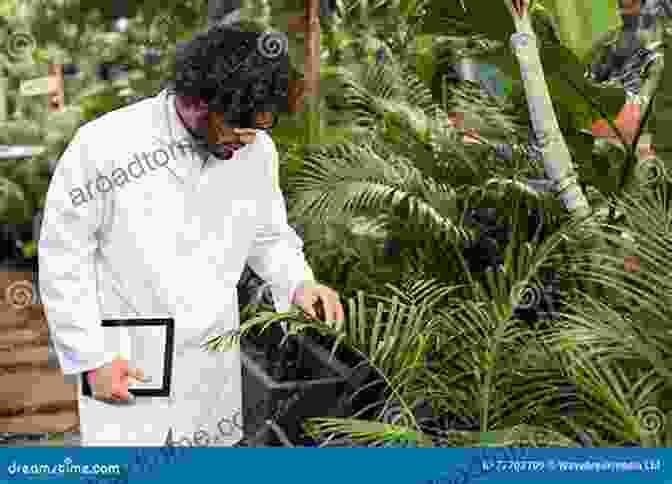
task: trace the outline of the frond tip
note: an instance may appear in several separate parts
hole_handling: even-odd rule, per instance
[[[317,440],[324,441],[325,446],[334,446],[340,443],[356,447],[357,442],[367,447],[385,447],[390,446],[423,447],[431,446],[431,439],[421,432],[404,426],[392,425],[387,423],[354,419],[328,418],[311,418],[304,425],[305,432]],[[338,439],[334,437],[337,433],[348,437]]]

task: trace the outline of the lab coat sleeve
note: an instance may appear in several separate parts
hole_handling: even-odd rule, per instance
[[[58,163],[48,189],[38,249],[40,292],[52,340],[64,375],[76,374],[100,367],[112,361],[114,354],[105,351],[100,309],[98,304],[94,254],[98,246],[97,232],[102,224],[103,194],[94,189],[98,170],[87,145],[88,138],[82,135],[84,129],[80,127]]]
[[[289,310],[291,299],[297,287],[304,281],[315,281],[313,273],[305,259],[302,241],[288,222],[286,204],[278,183],[278,153],[272,138],[262,131],[265,158],[263,174],[258,186],[259,192],[257,211],[255,237],[247,261],[249,267],[270,285],[276,311],[283,312]]]

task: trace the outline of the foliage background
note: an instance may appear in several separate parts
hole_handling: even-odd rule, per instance
[[[586,432],[595,446],[667,446],[672,442],[671,409],[670,246],[669,160],[665,156],[633,171],[623,185],[626,149],[597,145],[583,131],[602,114],[614,118],[624,103],[622,88],[592,85],[584,76],[591,53],[584,40],[567,40],[573,32],[594,35],[585,25],[574,29],[561,26],[552,1],[538,1],[532,17],[558,121],[594,213],[591,223],[571,219],[553,193],[535,189],[544,178],[543,165],[529,152],[529,118],[518,66],[507,44],[514,22],[489,22],[478,14],[487,8],[492,19],[511,18],[503,1],[469,0],[466,12],[457,0],[399,1],[340,0],[337,14],[323,19],[321,96],[302,115],[286,116],[272,134],[281,152],[281,183],[287,197],[291,221],[303,227],[306,255],[318,278],[340,292],[347,306],[347,323],[341,328],[310,323],[361,354],[377,369],[388,390],[372,417],[313,421],[306,428],[319,438],[335,435],[365,445],[381,445],[395,435],[413,435],[416,445],[463,446],[577,446]],[[16,2],[0,2],[4,35],[27,29],[38,44],[28,59],[1,58],[10,80],[10,107],[15,117],[0,128],[0,143],[46,144],[47,153],[28,162],[3,164],[0,179],[5,194],[0,211],[4,223],[22,223],[44,204],[49,160],[59,157],[78,124],[156,92],[170,72],[170,59],[179,43],[204,26],[206,1],[95,4],[69,0],[33,2],[18,10]],[[47,61],[77,63],[81,77],[66,82],[68,110],[56,114],[46,113],[44,98],[18,99],[19,80],[46,75]],[[506,228],[494,244],[502,262],[492,271],[473,271],[464,248],[484,238],[484,228],[468,222],[468,208],[496,208],[496,225]],[[508,98],[489,97],[475,84],[449,81],[450,65],[464,58],[494,64],[511,82]],[[528,322],[515,312],[525,297],[532,297],[551,272],[561,276],[557,317]],[[291,17],[300,11],[300,2],[247,2],[245,13],[284,31]],[[428,401],[435,415],[470,418],[469,430],[444,429],[437,435],[419,424],[415,409]],[[97,67],[102,61],[129,65],[128,78],[106,83],[97,78]],[[297,77],[302,73],[303,40],[300,34],[291,34],[292,59]],[[544,209],[543,233],[535,238],[528,232],[530,209]],[[126,33],[112,32],[112,20],[123,11],[131,21]],[[625,272],[624,255],[639,255],[640,272]],[[465,129],[477,130],[481,144],[464,144]],[[160,49],[160,63],[147,62],[145,48]],[[297,313],[282,316],[295,326],[306,321]],[[456,126],[449,115],[464,112],[464,126]],[[249,323],[269,322],[270,315],[261,311]],[[396,406],[402,416],[391,423],[388,410]],[[577,401],[568,412],[566,387]],[[508,145],[510,156],[501,156],[501,148]]]

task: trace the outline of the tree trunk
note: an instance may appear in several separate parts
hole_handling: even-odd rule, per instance
[[[7,95],[8,89],[9,79],[5,77],[2,77],[2,73],[0,71],[0,122],[6,122],[8,118],[8,110]]]
[[[305,0],[306,25],[305,50],[305,72],[304,76],[305,80],[305,92],[306,96],[315,99],[319,96],[320,65],[320,36],[321,32],[319,16],[319,12],[320,0]]]
[[[298,79],[296,80],[289,80],[288,84],[289,84],[288,94],[289,102],[289,113],[297,113],[302,111],[304,107],[305,83],[304,79]]]
[[[48,95],[48,110],[52,112],[57,112],[62,111],[65,107],[64,81],[63,74],[63,64],[50,63],[48,68],[49,70],[49,75],[53,80]]]
[[[519,63],[534,133],[543,157],[546,176],[554,182],[564,205],[571,213],[579,217],[589,215],[591,211],[588,201],[580,187],[569,149],[560,130],[546,82],[537,44],[537,39],[531,24],[529,14],[519,17],[511,5],[511,0],[506,0],[514,19],[516,31],[511,38],[511,43]]]

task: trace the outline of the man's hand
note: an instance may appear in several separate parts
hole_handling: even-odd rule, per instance
[[[531,0],[512,0],[513,7],[515,11],[518,15],[521,18],[527,14],[528,9],[530,1]]]
[[[307,282],[298,287],[294,294],[292,303],[302,307],[304,311],[314,318],[326,321],[335,321],[342,322],[344,319],[344,311],[337,293],[329,287],[317,283]],[[317,314],[320,309],[323,314]]]
[[[120,359],[115,359],[112,363],[96,369],[93,378],[92,392],[95,399],[108,402],[128,402],[134,400],[128,389],[129,383],[134,383],[137,381],[143,382],[147,381],[143,371],[137,368],[129,368],[129,364],[128,360]]]

